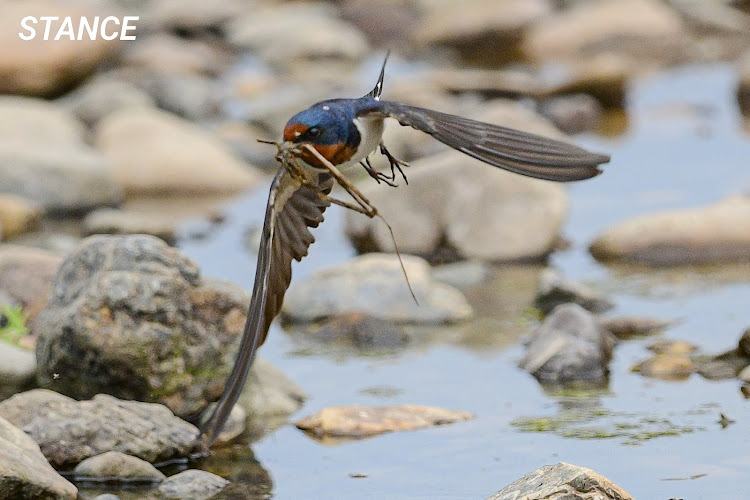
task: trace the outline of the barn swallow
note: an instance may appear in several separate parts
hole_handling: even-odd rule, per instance
[[[588,179],[601,173],[598,166],[609,161],[609,156],[593,153],[571,144],[512,129],[406,104],[381,100],[387,55],[376,85],[364,97],[324,100],[293,116],[285,126],[277,157],[282,164],[271,185],[259,251],[252,297],[238,355],[222,396],[202,429],[203,445],[208,447],[215,441],[239,396],[258,347],[265,341],[271,323],[280,311],[284,295],[291,281],[291,262],[306,257],[309,247],[315,240],[310,230],[322,223],[324,211],[333,203],[373,216],[378,213],[353,185],[341,177],[341,170],[361,164],[374,179],[394,185],[397,170],[406,179],[402,168],[408,165],[389,153],[382,140],[385,118],[395,118],[400,124],[425,132],[444,144],[488,164],[526,176],[560,182]],[[390,163],[390,176],[372,168],[369,158],[378,149]],[[359,205],[344,202],[328,196],[336,181],[355,198]]]

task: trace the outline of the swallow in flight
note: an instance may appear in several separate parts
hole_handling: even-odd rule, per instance
[[[251,302],[237,357],[223,393],[212,413],[201,429],[204,446],[208,447],[216,440],[240,394],[258,348],[265,340],[271,323],[280,311],[284,295],[291,281],[291,262],[302,259],[315,239],[310,230],[323,222],[323,213],[333,203],[372,216],[378,215],[376,209],[340,172],[347,167],[361,165],[376,181],[394,185],[397,169],[406,181],[402,168],[407,164],[389,153],[382,141],[385,118],[394,118],[401,124],[424,132],[452,148],[493,166],[526,176],[560,182],[588,179],[601,173],[598,166],[609,161],[609,156],[593,153],[571,144],[516,130],[406,104],[381,100],[387,55],[377,83],[371,92],[360,98],[342,98],[322,101],[293,116],[285,126],[282,143],[275,143],[279,150],[276,158],[282,164],[272,182],[266,210]],[[371,167],[370,155],[379,149],[389,162],[390,176]],[[329,196],[335,182],[341,184],[357,203],[344,202]]]

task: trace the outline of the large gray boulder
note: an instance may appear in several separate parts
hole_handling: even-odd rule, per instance
[[[220,396],[236,353],[235,342],[242,332],[249,296],[243,289],[223,283],[207,283],[202,280],[197,265],[177,250],[152,236],[134,235],[130,236],[95,236],[85,239],[77,249],[63,261],[53,281],[49,301],[38,317],[39,340],[37,346],[40,385],[79,399],[89,398],[99,393],[111,394],[120,398],[163,403],[180,416],[194,415]]]
[[[199,432],[196,427],[176,417],[163,405],[120,400],[102,393],[87,401],[77,401],[55,392],[42,389],[37,389],[18,394],[0,403],[0,416],[17,426],[38,443],[44,456],[55,468],[68,469],[88,458],[110,451],[118,451],[153,463],[186,456],[195,449]]]
[[[0,500],[33,499],[58,500],[75,500],[77,496],[77,488],[57,473],[50,465],[40,450],[39,445],[25,433],[13,425],[4,418],[0,417]]]
[[[611,358],[614,341],[610,333],[605,331],[593,315],[578,305],[570,303],[561,305],[555,308],[538,329],[527,346],[523,357],[519,363],[520,367],[532,374],[542,383],[595,382],[605,381],[609,372],[608,364]]]

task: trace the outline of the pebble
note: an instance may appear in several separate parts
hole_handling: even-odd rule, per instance
[[[115,480],[125,481],[132,484],[133,482],[144,483],[159,483],[165,479],[165,475],[148,462],[136,457],[116,451],[110,451],[86,459],[79,463],[73,471],[77,481],[105,481],[109,482]]]
[[[190,469],[171,476],[164,481],[158,488],[158,493],[161,498],[168,499],[174,499],[207,500],[215,496],[225,488],[230,482],[214,474],[205,471],[194,469]]]

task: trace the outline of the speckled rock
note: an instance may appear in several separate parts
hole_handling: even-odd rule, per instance
[[[216,475],[205,471],[194,469],[190,469],[171,476],[159,486],[158,491],[159,498],[170,499],[208,500],[216,495],[224,489],[230,482]]]
[[[187,194],[232,193],[241,192],[254,186],[260,178],[253,168],[244,164],[236,158],[216,139],[193,124],[162,111],[143,109],[121,110],[106,117],[97,127],[95,143],[113,163],[115,179],[130,193],[178,193]]]
[[[41,389],[34,389],[14,396],[0,403],[0,415],[27,433],[40,447],[43,454],[52,465],[60,469],[71,468],[85,459],[110,451],[119,451],[153,463],[186,456],[193,450],[197,443],[198,429],[176,417],[163,405],[120,400],[104,394],[97,395],[92,400],[77,401],[52,391]]]
[[[579,500],[634,500],[631,495],[602,475],[590,469],[566,463],[562,462],[554,465],[542,467],[522,477],[485,500],[535,500],[539,499],[560,500],[567,498]]]
[[[128,480],[132,483],[136,481],[140,483],[159,483],[167,477],[150,463],[139,458],[116,451],[110,451],[86,459],[77,465],[73,471],[77,481],[107,481]]]
[[[243,289],[223,282],[203,282],[196,263],[157,238],[143,235],[127,236],[95,236],[87,238],[61,265],[53,281],[50,299],[38,318],[39,339],[37,345],[40,385],[77,398],[89,398],[98,393],[108,393],[121,398],[164,403],[180,417],[196,414],[220,396],[235,355],[235,344],[242,332],[249,296]]]
[[[422,258],[402,254],[403,263],[419,305],[411,298],[397,255],[367,254],[350,260],[342,264],[318,271],[305,280],[292,285],[287,294],[282,309],[282,314],[291,321],[307,322],[342,314],[358,312],[378,318],[399,322],[416,322],[439,323],[458,321],[469,318],[474,314],[471,307],[460,292],[452,287],[432,280],[430,275],[429,266]]]
[[[711,205],[688,209],[675,210],[638,216],[615,225],[596,237],[590,246],[590,252],[599,261],[621,261],[655,265],[702,264],[728,262],[750,262],[750,197],[734,196]]]
[[[63,500],[75,500],[77,496],[77,488],[57,473],[50,465],[40,450],[39,445],[22,431],[0,416],[0,499],[5,500],[28,499]]]
[[[72,40],[64,36],[57,40],[53,40],[60,26],[61,21],[53,22],[49,40],[43,40],[44,21],[36,25],[36,37],[32,40],[24,40],[20,38],[21,24],[21,19],[27,16],[57,16],[61,19],[70,15],[75,23],[83,16],[91,19],[95,16],[117,15],[121,17],[122,13],[110,4],[100,3],[60,2],[48,0],[28,0],[23,2],[2,2],[3,14],[0,18],[0,44],[3,48],[0,58],[0,94],[18,94],[51,97],[60,94],[88,75],[100,64],[115,54],[122,43],[118,39],[107,41],[98,36],[96,40]],[[54,51],[50,48],[54,43]]]
[[[578,381],[601,381],[607,379],[614,341],[609,333],[602,329],[592,314],[576,304],[563,304],[554,309],[533,335],[519,364],[520,367],[532,374],[541,382],[554,383],[562,383]]]

